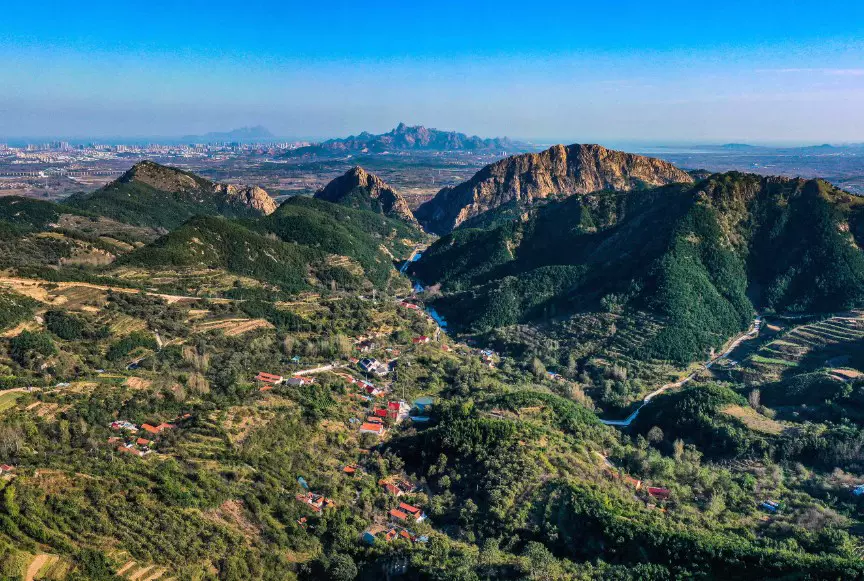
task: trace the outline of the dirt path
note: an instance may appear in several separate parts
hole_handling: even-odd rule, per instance
[[[142,293],[146,295],[161,298],[170,304],[176,302],[185,300],[192,301],[209,300],[215,303],[222,303],[239,302],[235,299],[219,298],[207,298],[191,296],[166,294],[125,287],[120,287],[82,282],[51,282],[38,279],[34,279],[0,276],[0,284],[7,284],[14,289],[31,289],[40,285],[48,284],[55,285],[54,288],[62,290],[76,287],[130,294],[137,294]]]
[[[40,554],[35,556],[28,567],[24,577],[24,581],[34,581],[35,577],[44,566],[58,557],[48,554]]]

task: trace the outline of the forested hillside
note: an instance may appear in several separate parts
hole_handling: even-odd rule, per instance
[[[754,311],[822,311],[846,309],[861,304],[864,279],[864,258],[857,243],[861,206],[858,200],[822,182],[761,177],[734,173],[714,176],[691,187],[678,185],[632,193],[603,192],[570,198],[538,208],[524,220],[511,221],[488,230],[460,229],[436,242],[413,269],[427,284],[440,284],[444,295],[434,304],[459,329],[477,333],[526,322],[554,325],[574,313],[605,312],[626,316],[633,312],[648,312],[662,323],[660,331],[640,346],[639,356],[685,362],[701,357],[747,326]]]

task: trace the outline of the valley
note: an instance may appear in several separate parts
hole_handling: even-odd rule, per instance
[[[310,195],[279,198],[257,186],[216,181],[159,163],[140,162],[105,186],[59,203],[7,195],[0,203],[0,578],[78,580],[495,579],[848,578],[864,576],[864,502],[856,491],[864,482],[864,309],[861,200],[827,182],[732,173],[694,176],[664,162],[593,146],[573,145],[495,161],[440,192],[421,210],[402,187],[367,167],[343,167]]]

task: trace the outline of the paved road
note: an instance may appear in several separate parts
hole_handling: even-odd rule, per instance
[[[649,404],[652,399],[666,390],[682,386],[693,379],[701,370],[694,371],[694,372],[682,379],[676,382],[666,384],[646,395],[641,406],[626,418],[622,420],[611,420],[601,419],[600,421],[607,425],[625,427],[629,426],[638,415],[642,408]],[[757,316],[748,331],[742,333],[734,338],[725,351],[704,363],[704,368],[709,369],[718,361],[726,357],[744,341],[757,336],[762,323],[762,318]]]

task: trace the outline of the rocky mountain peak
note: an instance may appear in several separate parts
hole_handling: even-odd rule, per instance
[[[315,194],[316,198],[363,209],[368,209],[417,225],[418,224],[405,199],[394,189],[377,176],[368,172],[360,166],[355,166],[343,175],[336,178]]]
[[[483,168],[468,181],[454,187],[442,189],[435,197],[418,208],[415,215],[428,230],[441,234],[449,232],[467,220],[511,202],[521,205],[526,205],[539,198],[585,194],[604,189],[622,191],[665,185],[671,183],[693,183],[692,176],[670,164],[661,160],[609,149],[595,144],[574,144],[568,146],[556,145],[540,153],[524,154],[506,158]]]

